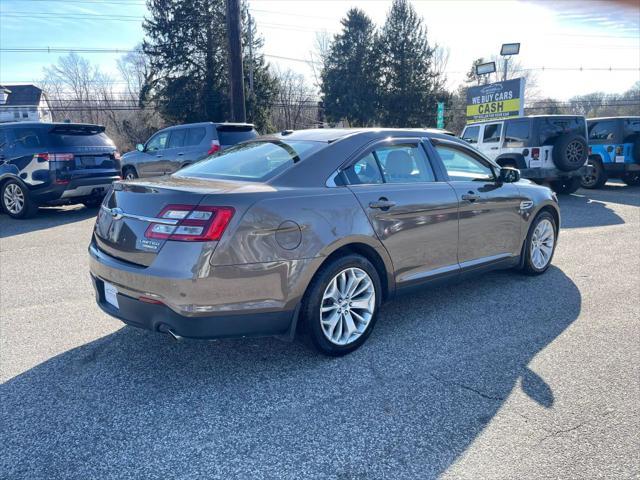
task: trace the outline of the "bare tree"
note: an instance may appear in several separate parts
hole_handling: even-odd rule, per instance
[[[276,103],[272,109],[272,123],[278,130],[303,128],[315,126],[317,123],[317,113],[318,105],[315,97],[313,88],[306,82],[304,76],[289,69],[287,70],[276,70],[275,74],[278,82],[278,93],[276,99]]]

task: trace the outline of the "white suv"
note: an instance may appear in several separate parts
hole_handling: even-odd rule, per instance
[[[468,125],[463,130],[461,138],[472,145],[501,166],[519,168],[522,178],[528,178],[538,183],[548,183],[553,190],[559,193],[573,193],[580,187],[582,175],[586,174],[588,151],[586,123],[584,116],[552,115],[532,116]]]

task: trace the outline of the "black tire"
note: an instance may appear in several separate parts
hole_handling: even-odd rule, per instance
[[[379,276],[374,266],[365,258],[356,254],[350,254],[337,258],[322,266],[315,275],[308,287],[303,300],[300,313],[305,333],[319,352],[329,356],[342,356],[355,350],[363,344],[371,333],[376,322],[381,302],[382,290]],[[353,267],[363,270],[368,275],[372,282],[375,294],[374,311],[364,331],[353,341],[345,345],[338,345],[330,341],[323,332],[321,324],[320,311],[324,293],[332,279],[345,270]]]
[[[589,189],[597,189],[602,188],[605,184],[608,178],[600,159],[590,158],[588,161],[588,167],[592,167],[591,174],[583,175],[581,179],[581,187]]]
[[[624,183],[629,186],[640,186],[640,172],[629,172],[624,174],[621,178]]]
[[[126,180],[129,180],[136,179],[139,177],[135,168],[130,166],[128,166],[123,169],[122,174],[122,178]]]
[[[581,187],[582,177],[575,176],[577,177],[567,177],[561,178],[557,180],[551,181],[549,184],[552,190],[559,194],[571,194],[575,192]]]
[[[524,254],[524,259],[522,268],[522,272],[529,275],[539,275],[545,272],[551,264],[557,243],[558,226],[556,225],[556,221],[553,215],[547,211],[543,211],[534,218],[528,232],[523,250]],[[532,248],[532,241],[535,230],[539,223],[543,221],[544,219],[549,220],[553,226],[554,236],[553,248],[549,259],[543,268],[539,268],[533,263],[531,254]]]
[[[564,171],[573,171],[582,167],[587,159],[588,153],[588,146],[584,137],[578,134],[567,133],[559,136],[553,146],[552,157],[557,168]]]
[[[21,183],[15,180],[9,180],[2,184],[0,191],[0,199],[3,211],[13,218],[18,219],[24,219],[33,217],[38,212],[38,205],[34,203],[30,196],[29,190]],[[15,204],[11,204],[9,198],[11,194],[6,192],[19,192],[23,199],[21,208],[16,208]]]

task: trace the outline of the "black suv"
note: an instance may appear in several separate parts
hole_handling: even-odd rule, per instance
[[[105,127],[99,125],[59,123],[17,122],[0,124],[0,205],[7,214],[14,218],[26,218],[35,214],[39,205],[58,205],[82,203],[88,206],[98,206],[113,180],[120,179],[120,156],[112,140],[104,133]]]

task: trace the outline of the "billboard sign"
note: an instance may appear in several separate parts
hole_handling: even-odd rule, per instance
[[[520,78],[484,85],[476,86],[468,88],[467,94],[466,115],[467,124],[522,116],[524,112],[524,92],[525,78]]]

